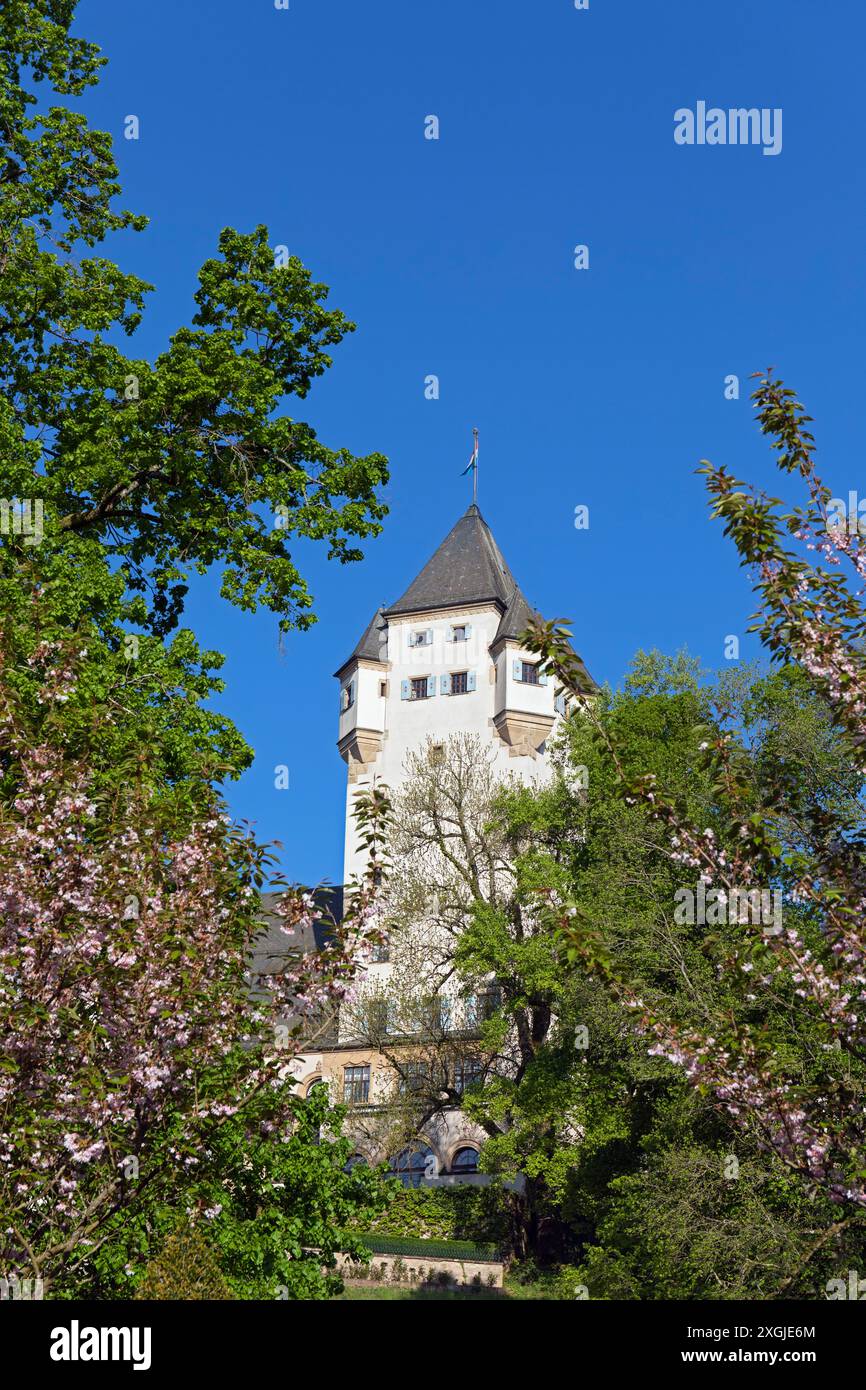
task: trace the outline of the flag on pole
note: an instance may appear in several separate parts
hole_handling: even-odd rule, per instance
[[[477,429],[473,431],[474,437],[474,442],[472,454],[466,468],[462,471],[461,476],[465,476],[471,469],[477,468],[478,452],[478,432]]]

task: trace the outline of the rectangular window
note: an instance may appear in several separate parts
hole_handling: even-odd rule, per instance
[[[388,694],[388,682],[385,680],[379,682],[380,697],[386,698]]]
[[[411,1061],[404,1064],[403,1073],[400,1077],[399,1088],[401,1094],[412,1093],[418,1093],[428,1088],[429,1080],[429,1067],[426,1061]]]
[[[389,1013],[387,1000],[381,999],[375,999],[370,1002],[368,1018],[369,1032],[372,1038],[376,1038],[387,1031]]]
[[[467,630],[465,626],[455,626],[452,630],[452,641],[457,642],[467,641]]]
[[[467,693],[468,689],[468,671],[459,671],[451,674],[450,693],[453,695]]]
[[[481,1078],[483,1069],[480,1059],[471,1057],[466,1057],[457,1059],[454,1069],[454,1089],[462,1095],[466,1088],[478,1082]]]
[[[428,699],[428,679],[426,676],[419,678],[413,678],[410,683],[411,689],[411,700]]]
[[[409,645],[412,647],[418,647],[432,645],[433,633],[432,629],[411,632],[409,636]]]
[[[418,1001],[417,1007],[413,1009],[413,1014],[416,1020],[417,1031],[422,1034],[438,1036],[447,1031],[450,1020],[450,1005],[448,1000],[442,996],[436,996]]]
[[[482,1021],[489,1019],[501,1006],[501,991],[497,985],[487,987],[478,993],[478,1001],[480,1017]]]
[[[536,664],[524,661],[522,663],[522,674],[521,678],[524,683],[535,685],[539,685],[539,669]]]
[[[370,1065],[348,1066],[344,1068],[343,1102],[349,1104],[367,1103],[369,1097],[370,1075]]]
[[[482,1023],[490,1019],[501,1006],[501,991],[498,986],[491,985],[483,988],[476,993],[468,995],[465,1002],[465,1020],[467,1028],[472,1029],[480,1027]]]

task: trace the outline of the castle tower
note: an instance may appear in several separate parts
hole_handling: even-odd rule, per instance
[[[533,615],[475,502],[458,521],[402,596],[388,608],[377,610],[350,657],[335,674],[340,683],[339,749],[348,766],[344,884],[364,867],[351,809],[356,790],[380,780],[395,790],[404,778],[404,757],[429,737],[446,739],[456,732],[476,733],[492,747],[503,774],[511,772],[530,779],[542,772],[545,744],[560,715],[552,681],[540,672],[538,658],[522,648],[518,639]]]
[[[406,777],[406,754],[459,733],[476,734],[492,752],[495,770],[534,781],[547,777],[546,743],[565,709],[535,656],[522,647],[519,638],[533,615],[476,504],[472,503],[406,590],[391,606],[377,610],[348,659],[335,674],[340,683],[339,749],[348,766],[344,876],[345,885],[364,870],[363,851],[351,809],[357,791],[381,781],[395,792]],[[367,965],[359,994],[385,1002],[387,1048],[358,1026],[352,1010],[341,1011],[336,1036],[320,1040],[292,1064],[301,1090],[308,1095],[313,1086],[327,1085],[332,1098],[350,1107],[346,1130],[358,1148],[349,1162],[389,1159],[405,1180],[448,1183],[489,1181],[475,1169],[485,1133],[456,1107],[445,1107],[425,1124],[415,1146],[396,1156],[383,1147],[395,1083],[395,1057],[419,1068],[418,1039],[395,1022],[392,1033],[388,1000],[398,966],[389,947]],[[455,979],[437,996],[444,1001],[438,1025],[454,1036],[454,1056],[448,1064],[466,1085],[481,1072],[473,1037],[484,1008],[485,993],[461,995]],[[584,668],[586,691],[595,688]]]

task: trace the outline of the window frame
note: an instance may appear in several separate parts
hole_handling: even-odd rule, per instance
[[[371,1078],[371,1065],[367,1064],[348,1064],[343,1067],[343,1104],[354,1105],[368,1103]],[[360,1078],[353,1076],[350,1080],[349,1073],[361,1073]],[[355,1093],[358,1089],[364,1092],[361,1096]]]

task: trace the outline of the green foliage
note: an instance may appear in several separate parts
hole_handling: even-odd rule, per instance
[[[343,1168],[353,1148],[342,1134],[343,1108],[330,1108],[321,1087],[306,1098],[299,1097],[288,1080],[283,1090],[264,1089],[240,1111],[213,1126],[212,1141],[195,1166],[184,1162],[189,1150],[183,1120],[160,1136],[158,1152],[141,1174],[142,1198],[134,1209],[121,1212],[94,1262],[95,1274],[89,1273],[89,1296],[125,1297],[150,1270],[176,1229],[178,1209],[191,1213],[199,1224],[234,1300],[322,1300],[342,1290],[342,1280],[335,1270],[339,1253],[363,1262],[369,1254],[357,1232],[370,1226],[385,1206],[387,1195],[381,1173],[359,1165],[346,1173]],[[224,1075],[209,1080],[214,1095],[232,1097],[231,1070],[241,1059],[228,1059]],[[147,1178],[162,1162],[168,1165],[168,1183],[158,1183],[152,1199],[148,1199]]]
[[[496,1261],[501,1257],[497,1246],[490,1244],[480,1244],[466,1240],[443,1240],[415,1239],[390,1236],[370,1235],[363,1237],[363,1243],[372,1254],[381,1254],[483,1262]]]
[[[454,1240],[459,1239],[484,1243],[500,1244],[507,1236],[507,1213],[503,1192],[495,1185],[480,1187],[465,1185],[414,1188],[390,1182],[388,1206],[367,1229],[376,1235],[422,1239]]]
[[[43,500],[44,543],[75,567],[96,551],[123,577],[128,594],[149,596],[134,617],[159,636],[177,626],[191,572],[222,565],[222,594],[245,610],[263,603],[279,615],[281,627],[310,626],[312,599],[287,545],[293,535],[327,542],[329,555],[345,563],[362,556],[351,540],[377,535],[385,509],[375,492],[388,478],[385,458],[325,447],[308,424],[278,413],[288,395],[302,399],[331,363],[330,349],[355,327],[340,311],[323,307],[328,292],[295,257],[278,257],[262,225],[247,235],[226,227],[200,273],[192,324],[178,329],[154,361],[122,353],[117,339],[135,336],[150,286],[102,257],[85,254],[111,233],[140,230],[146,219],[112,209],[119,189],[110,136],[90,129],[85,116],[36,99],[44,83],[60,94],[81,94],[95,82],[103,60],[94,46],[69,35],[75,4],[19,0],[4,7],[0,30],[0,214],[0,383],[5,400],[0,415],[0,443],[6,495]]]
[[[222,689],[220,653],[201,650],[181,621],[189,577],[217,568],[223,596],[245,611],[267,606],[283,629],[315,622],[311,595],[292,555],[293,537],[324,542],[328,556],[346,564],[362,557],[356,542],[378,534],[386,509],[377,492],[389,477],[384,457],[324,446],[310,425],[285,413],[287,398],[303,399],[332,362],[331,351],[354,327],[297,258],[277,256],[263,225],[246,234],[226,227],[199,273],[192,321],[178,327],[153,361],[121,349],[135,338],[151,287],[98,253],[100,242],[142,229],[146,219],[114,207],[120,191],[110,137],[56,99],[87,94],[105,60],[94,45],[71,35],[75,0],[9,0],[0,11],[0,492],[44,507],[43,533],[32,546],[23,535],[4,535],[0,547],[0,608],[10,701],[25,713],[36,746],[45,738],[90,764],[95,797],[124,831],[123,808],[134,792],[156,807],[162,836],[180,835],[213,801],[212,786],[241,773],[253,756],[233,724],[207,707]],[[126,1297],[147,1270],[147,1288],[181,1282],[195,1237],[176,1237],[178,1211],[190,1212],[234,1298],[324,1298],[340,1287],[335,1252],[363,1253],[352,1230],[374,1218],[385,1199],[378,1174],[342,1171],[349,1149],[340,1134],[340,1114],[293,1096],[291,1080],[236,1103],[254,1050],[224,1056],[221,1067],[185,1079],[223,1110],[203,1162],[190,1141],[197,1119],[184,1110],[146,1137],[141,1173],[106,1219],[103,1241],[68,1253],[55,1296]],[[39,702],[47,650],[55,663],[84,646],[87,655],[68,700],[48,707]],[[14,800],[21,771],[7,757],[0,768],[0,799]],[[263,853],[251,881],[260,887],[268,857]]]
[[[222,1273],[212,1248],[198,1229],[180,1226],[167,1239],[160,1253],[148,1265],[135,1294],[136,1300],[166,1300],[181,1301],[204,1300],[230,1300],[232,1295]]]
[[[675,861],[665,834],[642,803],[622,797],[623,780],[650,773],[693,822],[723,837],[715,767],[701,746],[714,737],[718,707],[732,715],[738,732],[737,756],[751,806],[761,808],[782,767],[787,791],[768,830],[802,856],[809,851],[801,819],[831,805],[855,828],[861,816],[860,787],[824,709],[796,670],[742,669],[710,681],[691,658],[639,652],[621,692],[598,695],[593,720],[576,711],[553,755],[560,775],[540,791],[521,786],[501,794],[494,812],[512,848],[522,904],[553,893],[572,905],[582,940],[591,944],[599,972],[574,967],[576,956],[562,937],[545,932],[515,936],[507,912],[479,903],[458,946],[457,959],[467,973],[493,972],[503,988],[499,1038],[549,1011],[553,1019],[510,1074],[491,1075],[465,1098],[464,1109],[489,1132],[480,1163],[489,1172],[525,1178],[524,1195],[506,1194],[517,1254],[533,1253],[542,1271],[563,1265],[561,1295],[545,1272],[550,1297],[576,1297],[573,1288],[585,1284],[592,1298],[695,1298],[814,1297],[823,1279],[863,1253],[860,1223],[836,1232],[833,1204],[819,1201],[706,1097],[691,1090],[679,1070],[649,1052],[606,982],[606,970],[626,973],[636,993],[686,1022],[724,1011],[759,1022],[779,1057],[796,1058],[804,1076],[828,1066],[819,1028],[805,1029],[792,996],[780,992],[748,1002],[719,972],[731,930],[679,923],[671,910],[677,887],[693,884],[694,872]],[[577,768],[586,768],[586,789],[574,778]]]

